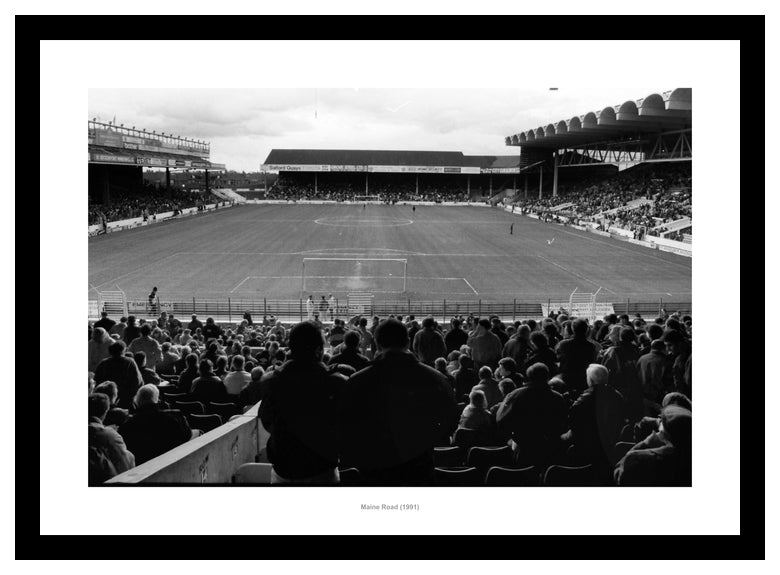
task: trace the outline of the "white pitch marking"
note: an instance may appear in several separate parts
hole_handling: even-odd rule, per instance
[[[552,261],[538,254],[538,257],[565,271],[590,283],[596,286],[601,287],[605,290],[613,294],[617,293],[587,278]]]
[[[479,295],[479,293],[477,291],[470,283],[466,278],[459,278],[463,280],[474,293],[475,295]]]
[[[235,292],[242,284],[248,280],[253,278],[257,276],[248,276],[242,280],[239,284],[234,287],[230,292],[231,293]]]
[[[189,255],[181,252],[178,252],[164,257],[152,262],[143,265],[133,270],[122,275],[102,283],[98,284],[97,288],[98,287],[117,282],[120,279],[124,278],[137,272],[149,266],[155,265],[163,261],[178,255]]]

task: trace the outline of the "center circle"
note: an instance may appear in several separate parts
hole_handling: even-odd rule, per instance
[[[411,225],[414,220],[400,218],[382,217],[348,218],[350,217],[325,217],[314,220],[315,223],[320,225],[340,227],[393,227]]]

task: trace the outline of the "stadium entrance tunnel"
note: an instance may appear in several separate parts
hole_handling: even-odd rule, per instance
[[[353,217],[341,216],[339,217],[325,217],[314,220],[316,224],[328,226],[343,227],[393,227],[409,225],[413,223],[413,220],[403,218],[383,217]]]

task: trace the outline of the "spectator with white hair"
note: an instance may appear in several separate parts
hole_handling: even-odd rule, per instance
[[[89,395],[88,408],[89,484],[92,485],[101,483],[116,475],[134,467],[136,463],[134,455],[127,447],[121,435],[112,427],[104,425],[104,419],[110,408],[110,400],[108,396],[102,393],[93,393]]]
[[[458,426],[459,429],[469,429],[474,431],[483,439],[487,438],[491,435],[492,429],[492,423],[488,409],[487,400],[483,391],[475,388],[469,393],[469,404],[463,409]],[[478,439],[477,444],[482,443]]]
[[[139,389],[134,399],[136,408],[130,419],[118,429],[128,446],[135,455],[137,464],[143,463],[168,451],[189,440],[193,435],[185,417],[160,409],[158,388],[152,384],[146,384]]]

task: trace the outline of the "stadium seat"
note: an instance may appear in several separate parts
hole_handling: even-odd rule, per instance
[[[623,427],[621,432],[620,439],[621,442],[634,442],[634,426],[631,422]]]
[[[481,484],[482,479],[482,475],[478,469],[473,467],[441,468],[436,467],[435,470],[435,476],[436,484],[440,486],[476,486]]]
[[[238,484],[270,485],[271,481],[271,475],[272,465],[269,463],[246,463],[241,465],[233,476],[232,482]]]
[[[177,409],[187,414],[192,414],[205,415],[205,410],[203,404],[200,402],[175,401],[173,404],[174,409]]]
[[[206,414],[216,414],[220,416],[223,421],[228,421],[233,416],[238,414],[239,410],[237,406],[233,403],[223,403],[209,402],[206,406]]]
[[[486,476],[485,481],[485,486],[540,486],[540,474],[538,470],[532,466],[520,469],[514,469],[496,466],[489,469]]]
[[[361,475],[358,469],[354,468],[347,468],[345,469],[339,469],[340,485],[345,486],[354,486],[361,485]]]
[[[172,405],[174,403],[178,401],[187,401],[190,395],[185,393],[171,392],[161,390],[161,399]]]
[[[186,415],[186,416],[191,428],[201,430],[204,434],[222,425],[222,420],[219,415],[211,414],[207,415],[191,414],[192,413]]]
[[[477,445],[477,434],[475,430],[463,428],[458,428],[453,435],[452,445],[460,447],[466,450],[476,445]]]
[[[509,467],[513,464],[512,450],[508,445],[501,447],[473,447],[469,449],[466,462],[468,466],[478,468],[484,477],[488,470],[492,467]]]
[[[452,446],[450,447],[438,447],[434,448],[433,459],[435,467],[455,467],[462,466],[464,462],[464,453],[463,449],[457,446]]]
[[[613,458],[615,463],[621,460],[626,454],[635,444],[632,442],[619,442],[615,444],[613,451]]]
[[[596,484],[595,476],[591,465],[587,465],[579,467],[571,467],[552,465],[546,470],[543,480],[543,485],[548,486],[569,486],[573,487],[586,486],[592,486]]]

